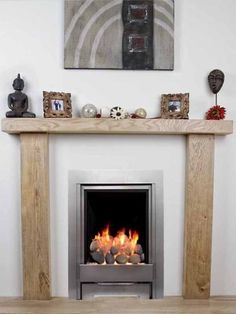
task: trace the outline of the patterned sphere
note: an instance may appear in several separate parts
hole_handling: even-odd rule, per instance
[[[86,105],[82,107],[81,114],[82,117],[85,118],[95,118],[97,114],[97,108],[92,104],[86,104]]]
[[[137,117],[142,118],[146,118],[147,114],[146,110],[142,108],[138,108],[137,110],[136,108],[135,114]]]
[[[126,119],[125,118],[127,117],[127,113],[126,110],[118,106],[114,107],[113,107],[110,112],[110,117],[116,120]]]

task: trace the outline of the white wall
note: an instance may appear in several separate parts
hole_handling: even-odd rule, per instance
[[[235,0],[176,0],[175,23],[175,70],[171,72],[161,71],[145,72],[70,70],[63,70],[63,0],[0,0],[0,7],[0,109],[2,118],[7,110],[7,96],[12,90],[11,84],[17,73],[21,73],[25,81],[25,92],[29,97],[31,108],[38,116],[42,116],[42,90],[72,92],[74,113],[86,102],[91,102],[100,107],[106,105],[111,107],[119,104],[132,112],[135,108],[142,106],[146,108],[150,117],[158,115],[161,93],[190,92],[190,118],[203,118],[205,112],[214,103],[214,96],[210,93],[206,80],[208,73],[216,67],[224,71],[226,78],[225,83],[219,95],[219,103],[227,107],[227,119],[236,119],[235,93],[236,75],[236,21],[235,17],[236,5]],[[68,250],[67,202],[68,188],[67,181],[69,169],[162,169],[164,173],[165,239],[165,295],[181,295],[182,282],[183,223],[184,189],[185,137],[159,136],[125,136],[79,135],[63,136],[51,136],[50,142],[51,212],[52,278],[53,295],[67,296]],[[215,182],[212,269],[212,278],[211,291],[212,295],[229,295],[236,294],[236,210],[235,190],[236,182],[236,159],[235,134],[216,139]],[[0,133],[0,270],[0,296],[17,296],[22,294],[22,268],[20,222],[20,153],[18,136]]]

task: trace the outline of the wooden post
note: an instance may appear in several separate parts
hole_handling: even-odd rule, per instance
[[[186,186],[185,209],[184,266],[183,295],[186,298],[209,298],[210,294],[211,253],[212,235],[213,198],[214,159],[214,135],[187,135],[187,151],[186,174]]]
[[[48,134],[44,133],[23,133],[20,135],[21,143],[21,192],[22,198],[21,202],[22,210],[22,229],[23,263],[23,293],[24,299],[31,300],[45,300],[50,299],[50,279],[49,256],[50,252],[49,247],[49,185],[48,162]]]

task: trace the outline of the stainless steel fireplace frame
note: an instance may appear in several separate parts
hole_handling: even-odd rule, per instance
[[[77,206],[77,211],[78,217],[81,217],[81,222],[85,221],[84,213],[83,209],[85,208],[85,201],[84,197],[86,191],[97,190],[122,190],[120,191],[129,190],[138,190],[136,191],[143,190],[148,191],[148,202],[149,206],[148,211],[148,225],[151,226],[152,212],[151,213],[152,205],[152,201],[151,197],[152,193],[150,184],[142,185],[144,184],[128,184],[124,183],[119,185],[115,184],[107,184],[101,183],[103,184],[98,184],[94,185],[94,184],[87,185],[81,184],[80,191],[81,191],[80,195],[78,192],[78,203],[82,205],[78,207]],[[84,245],[85,241],[84,236],[85,235],[84,224],[80,222],[81,230],[80,245],[81,249],[79,250],[78,255],[80,263],[85,263],[85,258],[84,254],[85,250]],[[152,236],[151,232],[151,228],[149,228],[149,232],[148,237],[150,239],[148,245],[148,252],[153,252],[152,241],[151,236]],[[147,260],[152,260],[152,257],[150,253]],[[79,228],[77,228],[77,229],[79,233]]]
[[[124,284],[136,282],[143,283],[148,280],[152,289],[151,294],[152,298],[159,298],[163,297],[164,280],[163,276],[164,272],[163,227],[163,182],[162,171],[159,170],[147,171],[93,170],[83,171],[78,170],[69,172],[69,255],[69,298],[80,299],[82,294],[80,290],[82,283],[90,283],[92,279],[100,287],[110,283],[105,281],[102,284],[100,276],[96,276],[96,270],[99,268],[105,276],[114,268],[119,268],[120,275]],[[84,214],[82,209],[84,204],[82,196],[85,190],[95,188],[114,189],[114,187],[122,189],[138,189],[142,188],[150,190],[149,194],[149,255],[149,264],[139,265],[130,272],[131,267],[127,273],[127,265],[92,265],[84,264]],[[137,269],[140,274],[135,282],[135,272]],[[119,285],[118,281],[114,277],[114,282]],[[134,274],[133,277],[127,274],[129,273]]]

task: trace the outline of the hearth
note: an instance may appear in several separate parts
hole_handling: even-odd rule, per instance
[[[71,171],[69,177],[69,297],[77,299],[86,299],[98,297],[121,296],[133,296],[143,298],[157,298],[163,296],[163,207],[162,184],[162,171],[103,171]]]

